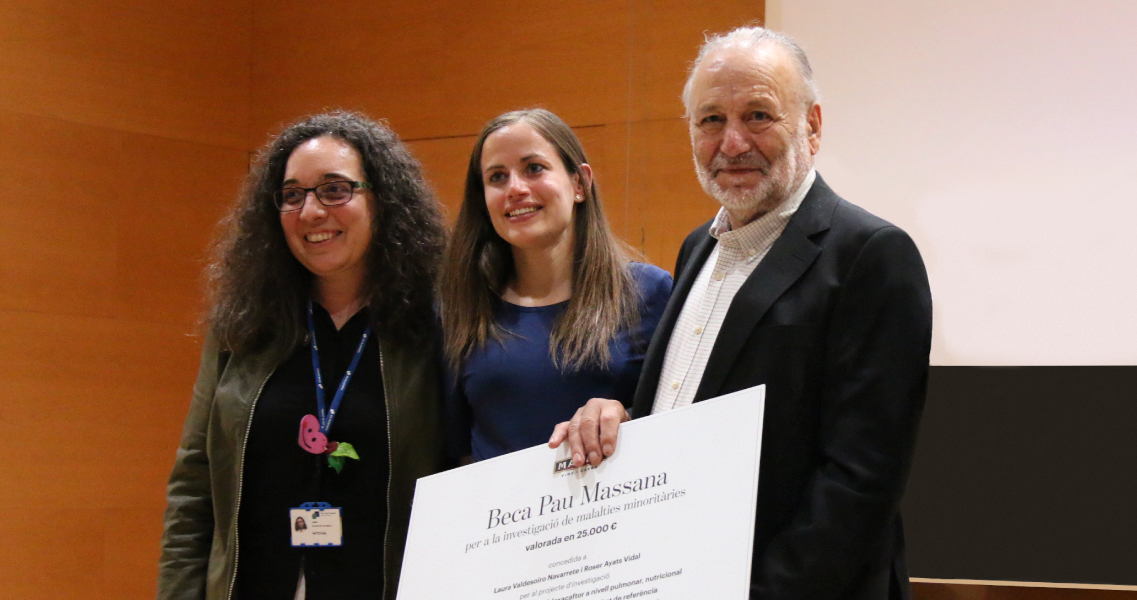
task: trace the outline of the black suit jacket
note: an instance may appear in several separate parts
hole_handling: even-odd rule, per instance
[[[767,384],[750,596],[766,600],[910,597],[898,506],[905,486],[926,390],[932,314],[930,290],[924,266],[914,242],[900,229],[839,198],[818,176],[788,225],[732,301],[698,387],[695,402],[761,384]],[[716,244],[707,224],[696,229],[684,242],[677,261],[675,289],[647,353],[633,408],[633,417],[650,414],[671,333],[693,282]]]

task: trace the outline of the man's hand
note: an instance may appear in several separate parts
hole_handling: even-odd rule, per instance
[[[557,425],[549,441],[549,447],[558,448],[564,441],[568,441],[574,466],[583,466],[586,461],[593,466],[598,466],[603,459],[611,455],[615,449],[619,424],[630,420],[630,416],[621,402],[616,400],[593,398],[577,411],[572,420]]]

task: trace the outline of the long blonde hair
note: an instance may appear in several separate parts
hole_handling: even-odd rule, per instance
[[[469,161],[464,198],[442,269],[440,291],[445,353],[452,368],[457,370],[471,352],[492,340],[499,342],[511,332],[503,331],[494,320],[494,309],[506,284],[515,275],[511,246],[495,232],[487,210],[481,168],[482,149],[488,136],[506,126],[519,122],[527,123],[555,148],[569,175],[580,175],[580,166],[587,163],[582,146],[572,129],[556,115],[544,109],[529,109],[504,113],[489,122],[478,137]],[[574,220],[574,249],[571,294],[566,310],[557,318],[550,336],[550,354],[555,365],[568,372],[590,366],[606,367],[611,358],[609,344],[622,331],[635,331],[638,327],[640,298],[627,266],[634,253],[610,231],[594,182],[583,191],[584,200],[576,204]]]

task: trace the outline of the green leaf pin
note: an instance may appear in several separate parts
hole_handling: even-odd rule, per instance
[[[339,442],[335,450],[328,455],[328,465],[338,474],[342,471],[346,458],[359,460],[358,454],[350,443],[343,442]]]

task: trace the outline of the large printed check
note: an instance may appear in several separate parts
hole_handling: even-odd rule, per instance
[[[687,600],[693,598],[744,600],[748,597],[765,387],[761,386],[623,424],[615,453],[596,468],[571,469],[566,445],[557,450],[536,447],[418,480],[397,600],[473,599],[512,600],[573,600],[586,597],[598,600]]]

